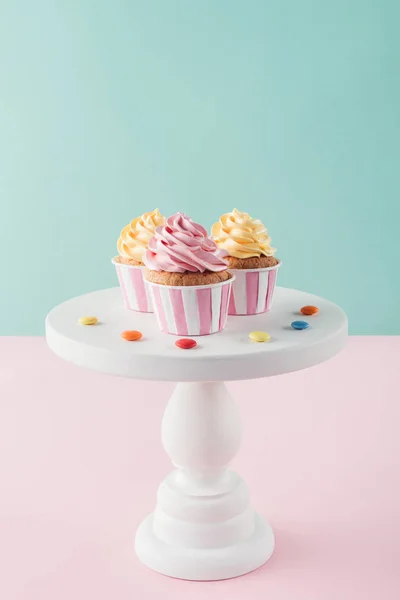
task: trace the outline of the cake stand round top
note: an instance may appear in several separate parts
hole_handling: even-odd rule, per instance
[[[48,345],[56,355],[79,366],[112,374],[140,379],[184,382],[189,381],[219,381],[240,380],[271,376],[307,368],[331,358],[343,348],[347,337],[347,316],[338,306],[322,298],[300,291],[278,287],[271,312],[259,315],[229,317],[226,328],[221,332],[212,335],[196,337],[198,347],[185,351],[175,346],[177,337],[160,332],[154,315],[128,311],[123,305],[119,288],[106,289],[74,298],[54,308],[46,317],[46,336]],[[249,332],[266,331],[272,337],[268,343],[257,343],[249,339]],[[121,333],[128,329],[141,331],[143,335],[141,341],[129,342],[121,338]],[[300,307],[313,304],[320,309],[317,315],[306,317],[300,314]],[[78,323],[79,318],[86,315],[95,315],[99,321],[98,325],[85,326]],[[303,330],[292,330],[291,323],[296,320],[306,320],[311,326]]]

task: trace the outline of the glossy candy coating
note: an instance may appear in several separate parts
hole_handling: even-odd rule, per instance
[[[300,312],[304,315],[311,316],[317,314],[319,311],[318,307],[311,305],[306,305],[308,306],[303,306],[300,310]]]
[[[261,331],[254,331],[249,334],[249,339],[253,341],[253,342],[257,342],[261,343],[270,341],[271,337],[267,332]]]
[[[303,330],[309,328],[309,323],[308,323],[305,321],[294,321],[291,323],[291,327],[296,330]]]
[[[181,338],[176,341],[175,344],[178,348],[183,349],[191,349],[196,347],[197,346],[197,342],[193,339],[189,338]]]
[[[96,325],[98,322],[98,318],[94,316],[86,316],[79,318],[79,323],[82,325]]]
[[[132,330],[126,330],[121,333],[121,337],[125,340],[131,342],[140,340],[142,338],[142,334],[140,331]]]

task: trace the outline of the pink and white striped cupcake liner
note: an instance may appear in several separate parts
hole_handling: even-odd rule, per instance
[[[144,278],[145,266],[133,266],[117,262],[114,260],[112,261],[116,268],[125,307],[130,310],[141,312],[153,312],[151,297],[147,282]]]
[[[272,303],[276,282],[278,269],[281,263],[280,261],[278,264],[272,267],[257,269],[230,269],[230,272],[235,275],[235,280],[232,287],[228,311],[228,315],[252,315],[266,312],[270,310]]]
[[[209,335],[221,331],[225,327],[227,319],[230,294],[234,277],[229,280],[215,284],[195,286],[169,286],[147,282],[151,292],[154,310],[160,330],[169,334],[184,336],[188,335],[195,336]]]

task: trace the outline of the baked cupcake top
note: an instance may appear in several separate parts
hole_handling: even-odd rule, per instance
[[[209,236],[204,227],[194,222],[184,214],[179,212],[167,218],[165,224],[157,228],[154,236],[150,241],[143,259],[145,265],[151,270],[177,273],[192,272],[203,272],[207,271],[216,272],[226,270],[228,264],[223,258],[228,254],[223,249],[219,249],[216,244]]]
[[[276,249],[270,246],[271,239],[268,234],[267,230],[261,221],[257,219],[253,219],[248,213],[240,212],[235,208],[232,212],[224,214],[220,217],[219,221],[212,226],[211,234],[218,247],[227,251],[230,256],[242,259],[262,256],[274,256]]]
[[[154,234],[157,227],[161,226],[165,222],[165,218],[160,213],[159,208],[152,211],[145,213],[134,219],[127,225],[123,229],[118,240],[117,245],[118,252],[121,258],[135,261],[139,263],[143,264],[143,257],[150,240]]]

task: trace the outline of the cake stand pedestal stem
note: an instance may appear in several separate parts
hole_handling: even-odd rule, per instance
[[[265,563],[273,552],[274,540],[271,528],[251,507],[248,488],[240,476],[229,469],[228,465],[240,448],[241,428],[237,408],[224,383],[220,382],[178,383],[166,408],[162,424],[162,439],[164,447],[176,468],[161,484],[158,491],[156,509],[139,527],[135,542],[136,552],[142,562],[157,572],[174,577],[192,580],[213,580],[230,578],[250,572]]]

